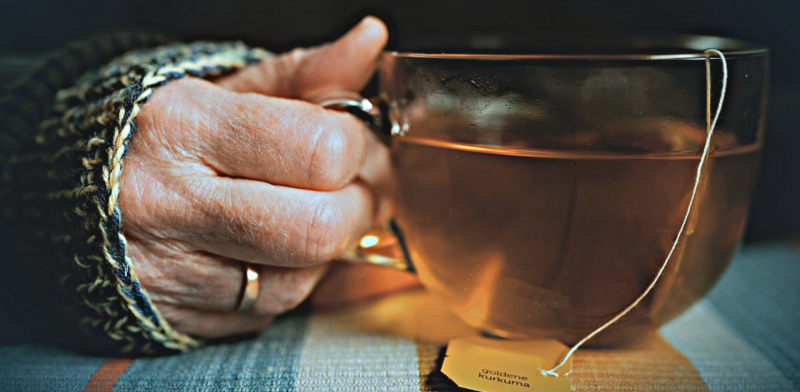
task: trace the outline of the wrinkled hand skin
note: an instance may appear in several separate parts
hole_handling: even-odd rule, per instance
[[[136,119],[137,130],[125,161],[120,196],[129,253],[140,281],[163,316],[176,330],[203,337],[218,337],[263,329],[274,317],[303,303],[319,285],[316,306],[333,306],[416,285],[416,279],[406,274],[373,268],[338,265],[327,274],[334,258],[371,226],[387,218],[390,211],[387,195],[390,182],[388,150],[351,115],[330,111],[303,100],[325,91],[359,91],[370,77],[387,38],[385,26],[376,18],[367,18],[336,42],[312,49],[297,49],[211,82],[194,78],[181,79],[158,89]],[[242,314],[235,312],[241,294],[245,261],[258,267],[261,287],[253,312]]]

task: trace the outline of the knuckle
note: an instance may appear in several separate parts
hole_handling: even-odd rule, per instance
[[[317,203],[311,210],[311,215],[308,219],[305,241],[305,259],[312,264],[330,261],[340,254],[346,240],[345,219],[341,207],[333,201],[322,201]]]
[[[306,56],[309,50],[301,47],[293,49],[287,53],[287,57],[292,64],[295,65],[299,64]]]
[[[296,48],[280,56],[276,62],[274,63],[276,74],[281,75],[287,75],[285,83],[289,86],[289,90],[293,89],[291,85],[296,82],[292,76],[307,56],[309,50],[301,48]]]
[[[282,290],[276,291],[260,302],[256,304],[255,312],[259,314],[268,315],[275,315],[289,311],[297,307],[310,296],[316,284],[317,280],[312,276],[305,274],[301,271],[292,270],[286,273],[282,273],[277,282],[271,282]]]
[[[310,168],[310,183],[324,189],[337,188],[347,181],[347,171],[343,161],[346,159],[347,147],[347,142],[341,133],[328,127],[320,127],[317,138],[312,146]]]
[[[341,129],[322,123],[317,123],[315,132],[316,137],[311,147],[311,155],[309,169],[309,183],[318,188],[325,189],[337,189],[349,182],[354,174],[350,169],[348,163],[351,147],[347,136]]]

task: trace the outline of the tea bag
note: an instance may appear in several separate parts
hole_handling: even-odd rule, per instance
[[[719,118],[727,87],[728,72],[725,57],[719,50],[709,49],[705,51],[706,57],[706,79],[707,85],[706,114],[707,130],[701,155],[697,168],[694,184],[684,218],[673,243],[663,263],[654,278],[643,292],[629,305],[612,318],[594,330],[569,349],[555,340],[501,341],[482,338],[461,338],[450,341],[442,371],[461,387],[485,392],[500,391],[528,390],[561,392],[569,391],[570,387],[569,375],[572,370],[572,356],[576,350],[589,340],[618,321],[638,305],[653,289],[661,277],[677,248],[677,244],[686,230],[702,178],[713,144],[714,129]],[[719,55],[723,68],[722,88],[717,108],[712,120],[711,109],[711,77],[710,66],[711,54]]]
[[[570,349],[556,340],[539,340],[521,341],[500,340],[473,336],[451,340],[448,344],[446,355],[441,371],[460,387],[480,391],[513,391],[528,390],[540,392],[570,392],[570,380],[567,376],[571,372],[572,362],[571,357],[555,371],[560,377],[542,374],[543,369],[549,369],[556,365]]]

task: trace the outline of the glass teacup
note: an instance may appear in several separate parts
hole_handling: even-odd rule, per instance
[[[488,334],[511,338],[554,338],[570,344],[576,342],[621,311],[643,292],[663,263],[685,215],[707,129],[705,48],[723,50],[729,67],[728,88],[710,156],[687,227],[664,275],[651,293],[632,312],[590,342],[595,345],[619,342],[652,330],[685,310],[711,288],[731,259],[744,232],[762,146],[768,51],[741,42],[713,37],[683,36],[613,41],[611,46],[598,42],[582,42],[588,49],[574,43],[553,43],[561,54],[511,54],[487,40],[482,48],[457,51],[385,53],[380,60],[380,97],[383,120],[373,120],[390,140],[396,183],[396,213],[390,229],[371,231],[344,257],[416,271],[425,287],[451,308],[462,320]],[[711,91],[718,92],[722,76],[720,62],[711,59]],[[356,99],[326,102],[368,110],[369,102]]]

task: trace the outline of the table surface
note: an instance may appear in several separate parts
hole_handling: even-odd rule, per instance
[[[282,318],[254,339],[205,347],[185,354],[159,358],[121,359],[89,357],[42,346],[0,346],[0,391],[132,391],[136,390],[183,391],[459,391],[439,370],[444,345],[448,338],[473,332],[422,290],[391,296],[366,304],[326,313],[297,314]],[[572,391],[800,391],[800,246],[790,242],[751,245],[744,248],[709,295],[654,335],[624,346],[611,349],[581,349],[576,353],[571,381]]]

